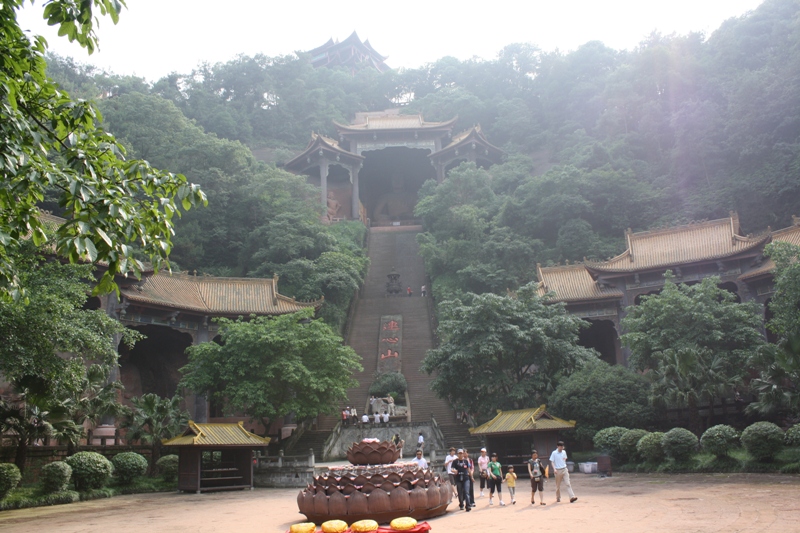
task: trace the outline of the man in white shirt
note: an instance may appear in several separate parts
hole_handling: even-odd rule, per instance
[[[569,474],[566,463],[567,454],[564,449],[564,441],[558,441],[557,445],[557,449],[552,452],[549,459],[552,466],[555,470],[556,492],[557,502],[560,502],[560,487],[563,482],[570,497],[570,503],[574,503],[578,499],[575,495],[571,487]]]
[[[422,469],[424,470],[428,468],[427,461],[424,459],[422,450],[418,449],[416,452],[416,456],[410,461],[418,465],[418,469]]]
[[[374,415],[374,423],[376,426],[379,425],[381,421],[380,414],[379,412],[375,412]]]
[[[420,432],[418,438],[417,448],[420,450],[423,450],[424,448],[424,438],[422,432]]]
[[[385,411],[383,411],[382,416],[382,421],[384,424],[388,424],[389,420],[389,414]]]
[[[453,447],[451,447],[448,454],[445,458],[445,466],[453,491],[454,496],[457,496],[457,487],[455,482],[454,475],[452,469],[452,463],[458,458],[456,454],[456,449]]]
[[[361,418],[362,425],[365,427],[369,424],[369,416],[365,413],[364,413]]]

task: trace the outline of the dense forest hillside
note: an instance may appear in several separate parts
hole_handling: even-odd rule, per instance
[[[316,290],[346,293],[363,273],[365,259],[359,254],[357,229],[321,226],[313,191],[278,167],[303,148],[312,131],[333,135],[333,121],[348,122],[356,112],[402,107],[405,113],[422,113],[427,120],[444,120],[458,114],[461,128],[479,123],[490,141],[506,150],[507,161],[486,171],[466,166],[451,173],[451,183],[424,185],[417,211],[428,229],[421,244],[430,272],[441,290],[503,291],[533,279],[534,264],[606,257],[623,251],[623,232],[726,215],[731,210],[738,211],[746,233],[787,226],[792,214],[800,214],[800,0],[766,0],[756,11],[726,22],[712,35],[650,36],[632,51],[616,51],[599,42],[589,42],[569,53],[540,51],[534,44],[509,44],[492,60],[457,60],[448,56],[421,68],[387,72],[314,69],[305,57],[240,56],[226,63],[200,66],[191,73],[173,74],[151,85],[138,78],[115,76],[53,56],[49,57],[50,75],[75,96],[97,100],[108,128],[129,146],[132,153],[168,170],[184,173],[208,192],[209,209],[192,211],[178,223],[173,258],[182,268],[227,275],[281,275],[293,295],[310,298]],[[337,270],[345,257],[346,275]]]

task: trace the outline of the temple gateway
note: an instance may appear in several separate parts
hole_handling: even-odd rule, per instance
[[[304,151],[285,164],[286,170],[308,176],[309,182],[320,187],[320,200],[326,221],[359,220],[369,225],[398,225],[412,221],[419,189],[426,180],[433,179],[441,182],[450,169],[465,161],[473,162],[482,167],[487,167],[500,161],[503,151],[488,142],[477,125],[453,136],[457,116],[445,122],[426,122],[422,115],[403,115],[398,108],[384,111],[357,113],[354,121],[349,125],[334,123],[337,130],[337,140],[312,132],[311,140]]]

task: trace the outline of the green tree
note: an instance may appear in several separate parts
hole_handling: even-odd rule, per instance
[[[430,385],[439,397],[450,400],[456,407],[482,417],[490,415],[496,409],[518,409],[539,405],[552,390],[559,376],[567,376],[585,361],[596,357],[596,353],[577,344],[579,331],[586,323],[566,312],[562,304],[549,304],[537,295],[537,284],[531,283],[519,289],[515,295],[476,294],[468,293],[462,299],[441,302],[439,334],[442,341],[440,346],[428,352],[423,362],[422,371],[435,375]]]
[[[46,76],[45,41],[40,36],[31,41],[18,25],[17,13],[25,0],[11,0],[0,4],[0,121],[0,229],[0,296],[16,298],[21,295],[19,280],[20,268],[12,252],[29,235],[38,246],[46,242],[45,225],[37,206],[48,190],[56,191],[58,202],[68,221],[58,229],[52,243],[57,253],[73,262],[103,262],[106,268],[94,290],[100,293],[115,288],[114,276],[121,273],[141,274],[143,263],[134,256],[136,249],[149,258],[155,268],[165,266],[170,251],[174,215],[206,200],[199,186],[188,183],[184,176],[157,171],[144,161],[125,160],[123,147],[99,126],[101,116],[90,103],[72,100]],[[96,45],[94,26],[98,15],[108,15],[115,22],[124,3],[119,0],[52,0],[45,5],[44,17],[64,35],[92,52]]]
[[[275,317],[253,317],[238,320],[218,319],[220,343],[208,342],[188,348],[189,364],[180,370],[184,375],[181,385],[195,392],[208,394],[224,406],[227,412],[241,413],[261,422],[265,428],[269,428],[269,422],[292,413],[300,420],[322,413],[333,413],[346,397],[347,389],[358,384],[352,379],[352,372],[361,370],[358,355],[349,347],[342,345],[342,340],[330,327],[320,320],[312,320],[313,309]]]
[[[676,284],[668,271],[663,289],[660,294],[644,297],[641,304],[627,308],[627,315],[621,323],[626,333],[621,338],[623,344],[631,349],[630,366],[641,371],[649,370],[646,375],[651,379],[651,401],[656,404],[688,408],[692,425],[700,431],[699,407],[703,402],[711,404],[732,394],[735,387],[741,383],[747,371],[748,363],[765,341],[761,333],[761,319],[759,305],[754,302],[738,303],[734,294],[718,287],[719,277],[710,277],[695,285]],[[712,425],[711,414],[706,427]]]
[[[189,413],[181,408],[182,397],[177,394],[171,398],[163,398],[153,393],[148,393],[138,397],[131,398],[132,407],[121,426],[127,429],[126,439],[131,442],[140,442],[144,444],[151,443],[150,471],[153,472],[154,467],[160,456],[161,442],[177,435],[184,429],[189,419]]]
[[[754,359],[754,367],[761,369],[759,377],[751,380],[751,388],[757,393],[757,400],[748,406],[749,410],[765,414],[780,414],[797,415],[800,411],[800,265],[797,260],[800,255],[800,247],[784,242],[776,242],[767,246],[766,252],[776,265],[774,273],[775,293],[770,303],[770,309],[774,316],[766,326],[779,336],[777,343],[763,346]]]
[[[569,376],[560,381],[548,399],[548,407],[551,412],[562,418],[577,421],[576,432],[581,440],[591,441],[595,432],[604,427],[615,426],[634,428],[648,428],[653,424],[655,417],[654,409],[648,402],[650,385],[646,377],[625,367],[617,365],[609,365],[601,360],[593,360]]]

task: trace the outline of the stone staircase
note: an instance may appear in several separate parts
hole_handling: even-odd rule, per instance
[[[330,434],[330,430],[306,430],[292,447],[290,453],[293,455],[302,455],[307,453],[309,449],[313,449],[316,461],[322,461],[324,444]]]
[[[347,342],[362,358],[363,370],[353,376],[360,384],[348,391],[348,404],[357,408],[360,416],[368,406],[369,389],[377,369],[381,315],[403,315],[402,369],[407,381],[413,422],[421,423],[430,422],[431,415],[435,418],[443,435],[446,446],[467,446],[472,452],[480,449],[481,441],[469,433],[468,426],[457,421],[455,413],[447,402],[436,397],[430,387],[431,377],[419,370],[427,351],[434,346],[427,298],[421,298],[420,287],[428,284],[415,236],[422,230],[420,226],[370,228],[369,245],[370,265],[360,297],[357,301]],[[322,444],[311,444],[313,439],[323,439],[341,418],[337,415],[319,417],[316,431],[308,431],[293,448],[292,453],[303,453],[313,447],[320,458]],[[387,275],[394,268],[399,274],[404,291],[402,296],[387,297],[385,291]],[[410,286],[414,292],[412,297],[405,296],[405,288]]]

